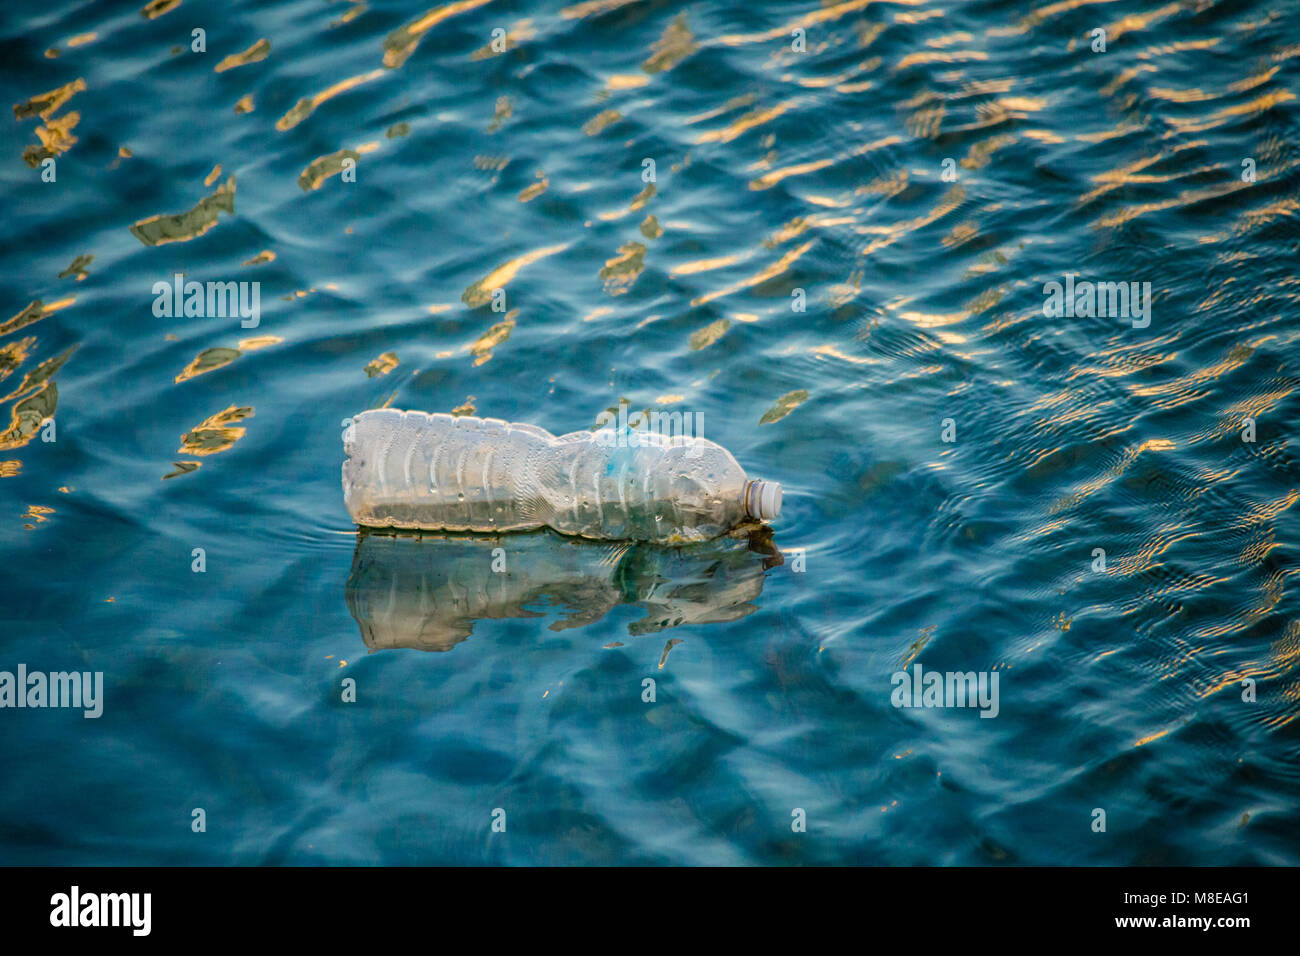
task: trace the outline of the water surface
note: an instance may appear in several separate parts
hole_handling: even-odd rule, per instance
[[[105,711],[1,710],[0,861],[9,863],[470,864],[1300,864],[1300,606],[1297,602],[1297,393],[1300,23],[1295,2],[763,2],[292,2],[7,2],[0,14],[0,76],[15,117],[0,124],[0,419],[0,669],[103,671]],[[479,414],[571,432],[626,399],[630,408],[689,412],[753,474],[783,482],[786,507],[769,541],[725,540],[678,552],[529,535],[509,540],[356,536],[339,489],[343,420],[374,406]],[[893,707],[891,675],[920,663],[926,670],[998,674],[1000,711]],[[180,273],[193,282],[259,282],[259,324],[215,315],[156,315],[154,287]],[[1150,319],[1044,314],[1045,284],[1079,280],[1151,284]],[[514,576],[484,570],[501,546]]]

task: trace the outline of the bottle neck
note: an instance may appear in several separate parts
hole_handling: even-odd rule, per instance
[[[763,521],[777,517],[780,513],[782,500],[782,489],[778,483],[759,479],[747,481],[744,491],[744,506],[747,517]]]

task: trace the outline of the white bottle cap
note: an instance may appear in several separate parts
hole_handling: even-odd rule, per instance
[[[749,516],[761,520],[769,520],[779,516],[782,504],[782,488],[780,483],[755,479],[748,484],[745,496],[746,510]]]

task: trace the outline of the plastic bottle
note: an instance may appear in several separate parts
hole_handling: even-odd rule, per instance
[[[362,526],[455,531],[502,532],[548,526],[562,533],[593,538],[641,540],[672,544],[713,538],[749,519],[767,520],[779,515],[782,497],[780,484],[749,479],[728,451],[704,438],[676,435],[671,437],[608,427],[556,436],[537,426],[474,417],[383,409],[359,413],[343,433],[346,459],[342,471],[345,502],[353,521]]]

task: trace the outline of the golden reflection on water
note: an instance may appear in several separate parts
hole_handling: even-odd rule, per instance
[[[760,418],[759,425],[772,424],[785,418],[797,407],[809,398],[809,391],[802,389],[797,389],[789,392],[779,397],[772,406]]]
[[[686,12],[683,11],[666,27],[659,40],[652,45],[653,54],[642,64],[642,68],[648,75],[670,70],[697,50],[694,36],[688,26]]]
[[[759,285],[784,273],[813,246],[814,241],[810,240],[791,250],[770,265],[747,277],[742,278],[711,292],[695,298],[690,302],[693,308],[745,289]]]
[[[87,89],[84,78],[77,79],[45,93],[35,95],[25,102],[14,106],[15,118],[20,121],[37,115],[42,119],[48,119],[64,105],[77,93]]]
[[[526,41],[533,39],[536,35],[531,18],[525,18],[507,28],[500,50],[495,49],[491,41],[473,52],[470,56],[470,61],[478,61],[487,59],[507,53]]]
[[[881,234],[880,238],[873,240],[863,249],[861,254],[867,256],[898,241],[908,234],[914,232],[939,220],[957,209],[964,203],[966,195],[964,187],[955,184],[941,198],[932,211],[919,217],[902,221],[890,226],[876,227],[867,227],[864,231]]]
[[[431,9],[415,20],[391,32],[383,42],[383,64],[385,68],[394,69],[403,65],[417,47],[424,34],[438,24],[452,16],[487,5],[492,0],[456,0],[458,1]]]
[[[891,135],[855,148],[846,155],[807,161],[769,172],[753,180],[749,185],[750,190],[763,190],[771,188],[784,180],[793,176],[801,176],[827,168],[848,159],[869,154],[905,142],[901,136]]]
[[[648,183],[627,206],[620,209],[598,213],[598,218],[602,221],[615,221],[644,208],[657,192],[657,187],[655,183]]]
[[[1176,0],[1160,8],[1141,14],[1133,14],[1127,15],[1105,27],[1108,43],[1113,43],[1125,34],[1131,32],[1144,29],[1184,10],[1185,4]]]
[[[717,320],[691,334],[688,345],[691,350],[698,351],[708,347],[723,337],[729,330],[731,326],[730,320],[724,317]]]
[[[366,376],[370,378],[388,374],[399,365],[399,359],[395,352],[386,352],[367,363],[364,369]]]
[[[1260,96],[1246,103],[1225,107],[1203,118],[1184,119],[1174,115],[1167,116],[1166,120],[1173,128],[1173,133],[1193,133],[1215,128],[1240,117],[1261,114],[1280,104],[1295,100],[1295,95],[1283,88]]]
[[[518,309],[510,311],[502,322],[494,325],[478,339],[467,348],[475,357],[474,366],[480,366],[490,360],[493,354],[493,349],[508,339],[515,326]]]
[[[45,125],[38,126],[35,131],[38,138],[41,142],[40,146],[29,146],[24,150],[23,159],[30,166],[34,168],[38,166],[46,159],[59,156],[66,152],[79,140],[70,132],[80,121],[80,113],[73,111],[63,116],[49,119]]]
[[[903,57],[893,69],[901,70],[910,66],[944,64],[966,62],[980,62],[988,60],[988,54],[981,50],[956,50],[952,51],[936,50],[924,50],[914,52]]]
[[[155,19],[177,8],[181,4],[181,0],[151,0],[140,10],[141,16],[147,19]]]
[[[362,155],[358,150],[345,148],[333,153],[315,158],[300,174],[297,181],[302,191],[310,191],[318,189],[328,177],[340,174],[351,162],[353,169]]]
[[[626,243],[619,248],[617,255],[609,259],[599,273],[599,277],[604,281],[604,291],[611,296],[625,295],[644,269],[647,247],[642,243],[634,241]]]
[[[549,186],[549,179],[540,171],[537,175],[537,182],[521,190],[517,197],[519,203],[526,203],[531,201],[544,193]]]
[[[567,7],[561,10],[561,16],[567,19],[578,19],[593,15],[601,14],[635,3],[639,4],[640,0],[590,0]]]
[[[282,342],[281,337],[266,335],[246,339],[240,342],[238,348],[222,347],[213,347],[204,350],[174,379],[174,383],[178,384],[228,365],[244,354]]]
[[[49,520],[49,516],[55,513],[54,509],[50,507],[37,505],[29,505],[27,511],[22,517],[30,520],[24,524],[24,528],[30,530],[34,529],[37,524],[45,522]]]
[[[642,74],[616,74],[608,77],[606,82],[605,91],[609,92],[629,90],[648,86],[651,81],[649,76]]]
[[[670,273],[670,277],[674,277],[697,274],[731,266],[752,257],[752,251],[742,253],[735,253],[679,264]]]
[[[696,139],[697,146],[712,142],[725,143],[731,142],[750,130],[771,121],[797,105],[794,101],[789,101],[764,109],[754,110],[736,119],[725,128],[699,134]]]
[[[243,66],[265,60],[271,51],[271,43],[265,38],[261,38],[245,50],[239,53],[226,56],[214,68],[215,72],[220,73]]]
[[[1080,197],[1076,203],[1081,206],[1088,204],[1112,191],[1128,185],[1147,183],[1160,183],[1169,182],[1182,177],[1184,173],[1173,173],[1166,175],[1145,174],[1141,171],[1167,160],[1177,153],[1187,149],[1202,148],[1209,144],[1204,140],[1195,140],[1175,145],[1169,150],[1153,156],[1142,157],[1115,169],[1096,174],[1092,177],[1092,181],[1099,184],[1097,188]]]
[[[348,23],[355,19],[365,12],[368,8],[367,0],[348,0],[352,5],[338,19],[331,21],[329,25],[331,29]]]
[[[275,128],[280,131],[285,131],[293,128],[307,118],[322,104],[335,97],[383,76],[385,71],[381,69],[376,69],[338,82],[319,93],[301,99],[275,123]]]
[[[185,475],[194,472],[201,466],[201,462],[179,461],[173,463],[173,471],[163,475],[161,479],[165,480]]]
[[[25,308],[16,315],[0,324],[0,336],[6,335],[25,327],[46,317],[59,309],[65,308],[75,302],[75,296],[69,296],[46,305],[40,300],[34,300]]]
[[[476,308],[491,302],[493,292],[506,286],[523,268],[549,256],[562,252],[569,245],[565,243],[537,249],[508,261],[468,287],[462,295],[462,301],[471,308]]]
[[[84,280],[89,275],[88,267],[96,257],[92,254],[79,254],[64,270],[57,274],[57,278],[61,279],[72,277],[79,282]]]
[[[178,384],[185,381],[229,364],[239,357],[240,353],[238,349],[230,348],[214,347],[203,350],[184,370],[175,377],[174,382]]]
[[[33,168],[40,166],[44,160],[59,156],[68,151],[78,141],[71,131],[80,123],[80,113],[73,111],[57,118],[54,114],[60,109],[77,93],[86,90],[85,78],[78,78],[62,86],[30,98],[24,103],[14,105],[15,120],[21,121],[34,116],[44,120],[44,124],[36,126],[35,133],[41,144],[26,147],[22,155],[23,161]]]
[[[232,424],[254,416],[254,411],[251,406],[239,407],[233,405],[209,417],[182,436],[178,452],[198,456],[214,455],[229,449],[245,434],[246,428]]]
[[[131,225],[130,230],[145,246],[155,246],[191,240],[203,234],[216,225],[221,211],[233,216],[236,180],[233,175],[212,194],[203,198],[191,209],[183,213],[167,215],[163,214],[148,217]]]
[[[58,390],[53,377],[77,349],[75,345],[68,348],[58,355],[44,361],[26,375],[13,391],[0,397],[0,410],[10,403],[10,420],[4,431],[0,433],[0,450],[18,448],[29,444],[47,421],[53,418],[58,403]],[[54,306],[71,303],[71,298]],[[56,310],[52,305],[45,314]],[[5,334],[5,327],[0,327],[0,334]]]
[[[602,132],[608,127],[616,123],[622,119],[622,115],[617,109],[607,109],[599,113],[583,124],[582,131],[589,136],[595,136]]]
[[[812,27],[838,20],[848,15],[865,9],[880,0],[846,0],[846,2],[834,3],[800,16],[780,27],[748,34],[727,34],[716,38],[710,42],[724,46],[739,46],[770,42],[774,40],[788,40],[794,30],[799,29],[807,30]],[[913,6],[920,5],[925,0],[894,0],[896,5]]]

